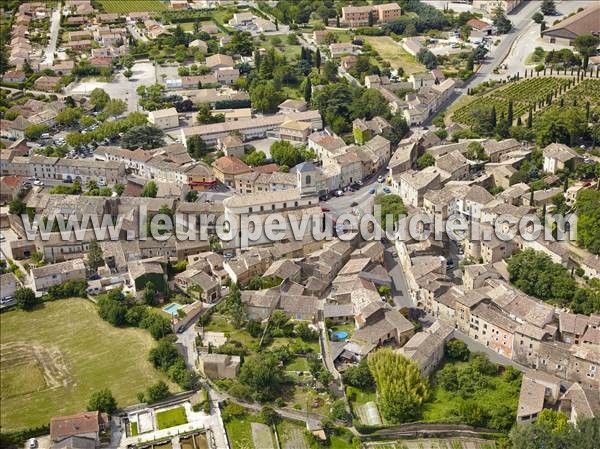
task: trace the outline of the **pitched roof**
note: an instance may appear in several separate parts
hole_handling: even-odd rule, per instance
[[[566,37],[574,37],[585,34],[594,32],[598,32],[600,21],[600,4],[597,3],[572,16],[547,29],[542,33],[543,35],[550,34],[563,35]]]
[[[52,441],[58,441],[64,439],[62,438],[88,433],[95,433],[100,431],[100,425],[107,422],[107,416],[97,411],[91,411],[69,416],[56,417],[52,417],[50,423],[50,433]]]
[[[223,173],[228,174],[240,174],[250,172],[251,168],[242,161],[236,157],[232,156],[223,156],[213,162],[212,166],[217,169]]]

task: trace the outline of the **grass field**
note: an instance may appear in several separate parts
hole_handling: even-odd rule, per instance
[[[364,40],[370,44],[373,48],[384,60],[389,61],[392,68],[403,68],[406,75],[418,73],[422,73],[427,71],[426,67],[418,62],[415,57],[406,52],[402,47],[391,38],[387,36],[361,36]]]
[[[82,299],[51,301],[31,312],[11,311],[0,314],[0,375],[3,383],[0,392],[0,424],[2,432],[48,424],[50,417],[76,413],[84,410],[91,394],[101,388],[110,388],[120,407],[137,403],[136,394],[150,385],[166,378],[158,373],[147,360],[148,352],[156,344],[149,334],[143,330],[115,328],[98,317],[94,304]],[[169,383],[171,391],[178,391],[175,385]]]
[[[140,12],[152,12],[165,10],[167,9],[166,4],[159,0],[136,0],[132,1],[118,0],[100,0],[102,6],[106,11],[108,13],[117,13]]]
[[[188,423],[185,408],[182,406],[172,409],[156,413],[157,426],[159,430],[177,426]]]

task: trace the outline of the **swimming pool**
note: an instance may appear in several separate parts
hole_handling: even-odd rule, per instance
[[[177,311],[183,307],[179,304],[175,303],[172,303],[167,306],[163,308],[164,311],[172,315],[177,315]]]
[[[345,340],[347,337],[348,339],[348,332],[342,331],[337,331],[333,333],[333,334],[337,341],[338,340]]]

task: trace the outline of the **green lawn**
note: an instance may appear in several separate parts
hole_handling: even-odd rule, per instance
[[[280,447],[287,449],[287,448],[300,449],[308,449],[309,446],[306,440],[305,433],[306,427],[294,421],[282,420],[276,424],[277,433],[280,441]]]
[[[376,399],[376,391],[367,391],[361,390],[355,387],[347,386],[346,389],[346,393],[349,398],[353,396],[354,398],[352,402],[351,402],[353,406],[358,406],[363,405],[368,402],[375,401]]]
[[[254,445],[252,436],[251,421],[246,414],[244,417],[233,419],[226,423],[225,426],[231,449],[254,449]]]
[[[2,357],[0,363],[0,375],[2,379],[2,387],[0,391],[0,425],[3,432],[48,424],[50,417],[72,414],[83,411],[92,393],[103,388],[110,388],[120,407],[137,403],[137,393],[150,385],[166,378],[153,368],[147,359],[149,350],[156,344],[147,331],[131,328],[116,328],[99,318],[94,304],[81,298],[47,302],[35,310],[28,312],[14,310],[0,314],[0,337]],[[170,391],[177,391],[177,387],[169,382]]]
[[[304,372],[309,371],[309,367],[307,359],[304,357],[294,357],[286,366],[286,370],[291,371],[299,371]]]
[[[406,75],[409,75],[417,73],[422,73],[427,71],[426,67],[417,61],[415,57],[406,52],[400,45],[391,38],[387,36],[361,36],[364,40],[370,44],[373,48],[384,60],[389,61],[392,68],[403,68]]]
[[[138,426],[137,422],[131,422],[130,425],[130,432],[131,436],[137,436],[138,434]]]
[[[156,418],[157,426],[159,430],[166,429],[188,423],[185,407],[181,406],[176,408],[157,413],[156,414]]]
[[[165,10],[167,9],[166,4],[159,0],[136,0],[132,1],[118,0],[100,0],[102,6],[106,11],[108,13],[117,13],[140,12],[152,12]]]
[[[320,352],[319,341],[313,342],[304,342],[301,338],[297,337],[279,337],[275,338],[269,347],[269,349],[273,349],[281,346],[288,345],[291,347],[296,344],[308,347],[312,352],[317,354]]]

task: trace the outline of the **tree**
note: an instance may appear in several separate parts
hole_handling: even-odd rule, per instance
[[[311,98],[312,94],[312,84],[309,77],[307,77],[304,83],[304,87],[303,91],[304,99],[307,103],[310,103]]]
[[[146,150],[153,149],[165,145],[164,138],[163,140],[164,132],[154,125],[142,125],[133,127],[130,129],[123,135],[121,143],[124,148],[133,149],[142,148]]]
[[[597,48],[600,43],[600,37],[590,34],[584,34],[576,37],[573,44],[577,50],[583,57],[583,69],[587,71],[588,65],[589,57],[593,55]]]
[[[143,302],[147,305],[153,306],[156,302],[156,288],[153,282],[149,281],[150,282],[147,282],[145,286],[142,294]]]
[[[320,74],[320,71],[322,59],[321,55],[320,50],[318,47],[315,54],[315,66],[317,69]]]
[[[544,15],[540,12],[536,12],[532,17],[535,23],[540,24],[542,23],[544,19]]]
[[[32,140],[36,140],[40,138],[42,134],[47,133],[50,129],[48,125],[42,124],[37,124],[31,125],[26,128],[24,132],[26,138]]]
[[[526,126],[529,130],[530,129],[532,128],[533,120],[533,108],[530,106],[529,108],[527,120]]]
[[[37,299],[34,292],[31,288],[21,287],[16,290],[14,296],[16,303],[17,307],[23,310],[30,310],[36,306],[39,302],[38,297]]]
[[[537,421],[540,425],[546,426],[556,433],[562,433],[566,431],[568,426],[568,420],[567,416],[563,413],[555,410],[544,408],[538,416]]]
[[[344,377],[343,379],[346,384],[353,386],[362,390],[369,390],[373,388],[375,384],[374,380],[368,365],[367,359],[363,359],[358,365],[354,365],[347,368],[344,372]]]
[[[263,151],[254,150],[242,156],[241,159],[243,162],[250,166],[256,167],[257,166],[263,165],[267,162],[266,155]]]
[[[208,124],[225,122],[225,116],[222,114],[213,114],[209,103],[202,103],[198,105],[198,112],[196,116],[197,121],[201,124]]]
[[[270,148],[270,152],[273,159],[277,164],[282,165],[286,165],[292,167],[303,161],[300,151],[289,142],[288,141],[280,140],[272,144]]]
[[[89,100],[92,105],[98,110],[103,110],[106,105],[110,99],[110,97],[103,89],[99,88],[94,88],[90,94]]]
[[[417,159],[416,164],[418,169],[421,170],[429,166],[433,166],[435,163],[435,158],[429,153],[425,153]]]
[[[64,125],[69,126],[75,123],[80,118],[81,114],[80,110],[75,108],[66,108],[57,114],[55,120],[58,123]]]
[[[187,138],[187,148],[188,152],[192,158],[196,159],[200,159],[207,155],[209,151],[208,147],[200,135],[194,135]]]
[[[275,398],[279,393],[280,386],[284,380],[282,372],[279,366],[278,360],[270,353],[259,353],[246,359],[240,371],[239,378],[240,382],[250,387],[256,400],[265,401]]]
[[[111,116],[114,117],[120,116],[122,114],[127,110],[127,104],[124,100],[120,99],[110,99],[103,110]]]
[[[250,94],[252,106],[258,111],[265,113],[271,113],[276,112],[278,105],[283,101],[283,97],[280,91],[276,89],[273,81],[260,81],[250,88]]]
[[[499,6],[493,12],[493,23],[497,29],[500,34],[505,34],[511,31],[512,27],[512,24],[510,20],[506,18],[503,8]]]
[[[508,127],[512,126],[513,120],[513,99],[509,100],[507,114],[506,122],[508,126]]]
[[[111,415],[116,411],[117,407],[117,403],[112,393],[109,389],[103,389],[93,393],[90,398],[87,407],[87,411],[97,411]]]
[[[554,0],[543,0],[541,5],[540,10],[543,15],[555,15],[556,11],[556,6]]]
[[[467,146],[467,150],[465,153],[465,157],[472,160],[486,160],[487,156],[483,147],[480,142],[472,142]]]
[[[368,365],[377,386],[377,401],[384,417],[391,422],[399,423],[408,421],[419,417],[421,405],[429,398],[429,388],[428,381],[422,377],[419,367],[413,362],[387,348],[382,348],[368,355]]]
[[[148,387],[145,395],[147,402],[152,403],[158,402],[168,398],[171,394],[168,387],[164,381],[160,381],[156,384],[152,385]]]
[[[417,55],[417,60],[421,63],[426,66],[427,69],[433,69],[437,67],[438,62],[436,56],[429,50],[425,48],[422,48]]]
[[[155,198],[158,192],[158,188],[155,182],[153,181],[149,181],[144,187],[141,194],[142,197],[146,197]]]
[[[126,69],[123,73],[124,76],[129,80],[133,74],[132,70],[130,69]]]
[[[90,242],[86,260],[88,265],[95,273],[100,266],[104,265],[103,252],[96,240],[91,240]]]
[[[467,346],[463,341],[456,339],[451,339],[446,343],[445,348],[445,354],[448,359],[456,361],[468,361],[470,354],[470,352]]]
[[[576,199],[575,208],[578,219],[577,224],[577,243],[594,254],[600,254],[600,236],[598,232],[600,228],[600,209],[597,204],[600,204],[600,191],[596,189],[585,189],[578,194]]]
[[[551,106],[536,119],[535,126],[536,141],[542,148],[551,143],[561,143],[572,146],[576,145],[578,140],[586,133],[587,128],[587,124],[584,111],[576,107],[559,108],[558,106]]]
[[[25,213],[27,209],[26,204],[20,197],[17,197],[10,201],[9,206],[9,214],[16,215],[21,215]]]

